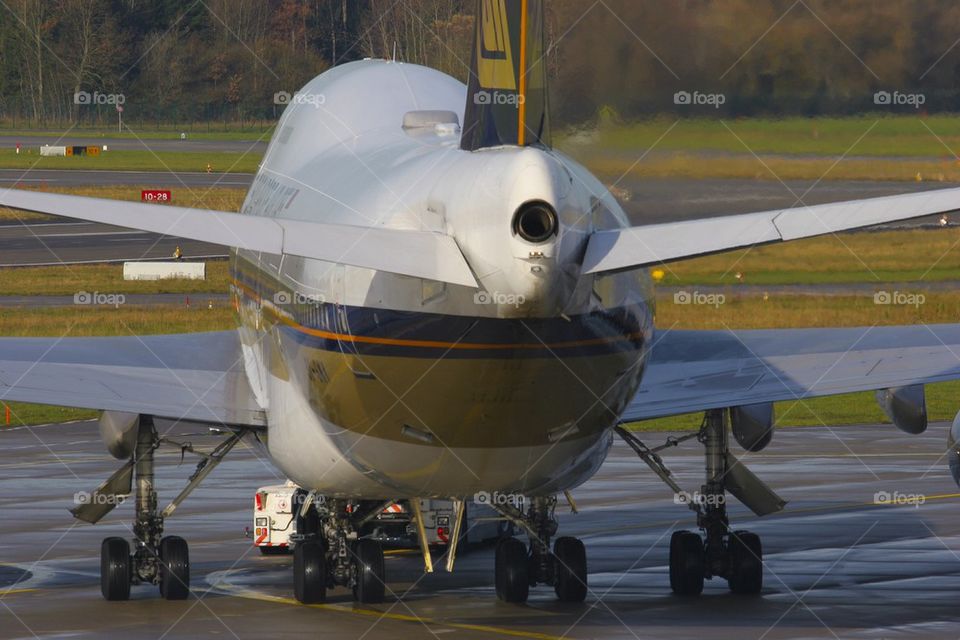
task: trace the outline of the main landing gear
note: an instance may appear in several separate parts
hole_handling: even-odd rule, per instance
[[[379,541],[358,537],[358,532],[364,523],[381,512],[388,504],[359,503],[340,499],[324,500],[318,496],[307,499],[298,517],[298,532],[294,539],[296,543],[294,554],[294,590],[296,599],[303,604],[315,604],[325,602],[328,588],[343,586],[352,590],[355,601],[366,604],[383,603],[385,596],[385,570],[383,549]]]
[[[501,539],[496,548],[495,571],[496,596],[503,602],[522,603],[527,601],[530,587],[542,584],[553,586],[558,599],[563,602],[579,603],[584,601],[587,594],[587,565],[585,547],[579,539],[571,537],[560,537],[555,540],[551,553],[550,541],[557,532],[558,526],[554,513],[557,501],[555,497],[547,498],[530,498],[527,512],[512,506],[496,506],[502,515],[528,532],[530,543],[526,545],[516,538],[510,537]]]
[[[164,521],[216,466],[246,432],[240,429],[209,454],[197,454],[203,457],[187,486],[161,513],[158,509],[158,498],[154,481],[154,453],[163,441],[158,436],[151,416],[140,416],[136,434],[136,443],[131,460],[95,491],[79,506],[71,510],[75,517],[92,524],[97,522],[130,495],[134,478],[136,482],[134,534],[132,554],[130,541],[120,537],[108,537],[101,543],[101,593],[107,601],[129,600],[132,584],[156,584],[163,598],[170,600],[185,600],[190,594],[190,564],[188,543],[178,536],[163,536]],[[182,451],[196,453],[191,445],[179,445]]]
[[[763,584],[763,552],[760,536],[747,531],[731,530],[726,508],[726,492],[731,493],[758,515],[762,516],[781,510],[786,503],[763,483],[730,453],[726,410],[712,410],[707,412],[700,432],[669,441],[661,447],[652,450],[630,432],[618,426],[616,431],[627,443],[674,491],[679,502],[687,504],[697,515],[697,524],[703,535],[689,531],[676,531],[671,538],[669,567],[671,588],[676,595],[697,596],[703,591],[705,579],[725,578],[732,593],[748,595],[760,594]],[[705,447],[706,479],[698,494],[690,495],[679,487],[657,453],[694,437]]]

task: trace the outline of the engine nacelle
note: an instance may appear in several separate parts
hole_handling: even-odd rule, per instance
[[[883,411],[898,429],[908,434],[915,435],[923,433],[927,429],[928,421],[925,397],[925,388],[922,384],[912,386],[881,390],[876,392],[877,401]]]
[[[947,454],[950,471],[955,483],[960,487],[960,413],[958,413],[954,420],[948,435],[948,450]]]
[[[746,450],[753,452],[761,451],[769,445],[772,440],[774,427],[774,406],[772,402],[730,408],[731,426],[735,440]]]
[[[135,414],[111,411],[106,411],[101,414],[99,421],[99,431],[103,442],[110,454],[121,460],[128,460],[134,453],[137,440],[140,415]]]

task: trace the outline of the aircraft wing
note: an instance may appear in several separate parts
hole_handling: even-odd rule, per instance
[[[266,427],[265,415],[247,381],[237,331],[226,332],[142,337],[72,338],[0,338],[0,402],[15,401],[152,415],[157,417],[228,425]]]
[[[6,189],[0,191],[0,206],[85,220],[243,249],[279,255],[286,254],[477,288],[477,282],[457,243],[451,236],[432,232],[320,223],[244,215],[233,213],[103,199]]]
[[[587,274],[622,270],[647,266],[761,244],[783,242],[960,210],[960,188],[927,191],[920,193],[803,207],[781,210],[596,232],[590,238],[582,271]]]
[[[730,331],[663,331],[656,334],[651,358],[640,389],[623,416],[624,421],[642,420],[723,408],[892,388],[960,379],[960,324],[844,329],[809,329]]]

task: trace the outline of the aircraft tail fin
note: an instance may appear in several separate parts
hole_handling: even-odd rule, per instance
[[[461,147],[470,151],[499,146],[550,146],[550,139],[545,32],[545,17],[544,0],[478,0],[475,37],[466,111]]]

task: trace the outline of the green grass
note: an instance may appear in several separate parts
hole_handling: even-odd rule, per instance
[[[775,403],[776,427],[815,426],[830,426],[857,424],[889,424],[889,421],[878,405],[873,391],[854,394]],[[960,395],[960,381],[927,385],[926,394],[929,422],[951,422],[957,413],[957,399]],[[697,413],[630,424],[631,429],[639,431],[693,431],[698,429],[703,419],[703,413]]]
[[[32,130],[14,127],[9,120],[0,122],[0,136],[37,137],[59,137],[94,138],[133,140],[141,139],[162,140],[179,140],[181,132],[187,132],[189,140],[234,141],[255,141],[266,135],[267,140],[275,127],[274,123],[254,125],[248,125],[233,123],[199,123],[176,126],[172,125],[143,125],[126,123],[124,133],[118,132],[116,126],[96,127],[73,126],[67,123],[60,129],[40,129]],[[125,130],[128,125],[132,133]]]
[[[123,266],[118,264],[92,265],[75,265],[60,267],[31,267],[0,269],[0,296],[60,296],[73,295],[80,291],[128,294],[182,294],[227,293],[229,289],[229,266],[226,260],[206,262],[206,280],[193,280],[125,281],[123,277]]]
[[[703,285],[737,285],[737,272],[743,275],[745,284],[766,285],[797,284],[884,283],[960,281],[960,228],[848,233],[760,247],[674,263],[662,268],[664,277],[661,283],[666,286]]]
[[[206,172],[208,163],[214,172],[255,173],[262,158],[261,153],[252,151],[246,154],[223,152],[162,152],[118,150],[105,152],[98,156],[62,157],[40,157],[37,149],[25,149],[18,156],[13,148],[0,149],[0,169],[20,169],[25,171],[31,169],[64,170],[151,171]]]
[[[49,309],[4,309],[0,317],[0,335],[15,337],[63,337],[164,334],[226,330],[235,327],[233,310],[229,306],[220,304],[209,310],[204,304],[191,307],[141,307],[127,306],[115,308],[72,307]],[[99,412],[87,410],[9,402],[12,426],[18,426],[97,418]],[[0,402],[0,427],[6,423],[4,408]]]
[[[665,117],[625,124],[603,124],[599,129],[596,144],[606,149],[633,152],[654,146],[661,151],[741,153],[835,156],[845,155],[883,157],[956,157],[952,149],[960,153],[960,117],[949,115],[926,116],[914,115],[892,116],[878,113],[846,118],[799,118],[770,119],[760,118],[734,119],[710,118],[682,119]]]

